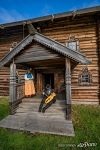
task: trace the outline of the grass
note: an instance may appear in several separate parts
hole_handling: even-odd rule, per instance
[[[73,122],[75,130],[75,137],[70,137],[60,136],[45,134],[31,134],[23,132],[13,131],[5,129],[0,128],[0,150],[67,150],[75,150],[80,149],[88,150],[86,149],[93,150],[100,150],[100,107],[98,106],[90,106],[78,105],[74,105],[72,108],[72,114]],[[0,120],[2,119],[9,114],[8,102],[8,98],[7,97],[4,97],[0,98]],[[93,143],[97,143],[97,146],[91,147],[84,147],[86,148],[77,147],[77,145],[81,143],[86,143],[84,142]],[[67,144],[73,144],[71,147]]]

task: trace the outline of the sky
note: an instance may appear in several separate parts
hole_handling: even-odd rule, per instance
[[[0,0],[0,24],[12,22],[17,21],[28,19],[34,18],[42,16],[45,16],[53,14],[66,12],[69,11],[75,11],[75,10],[84,8],[96,6],[100,6],[100,0]]]

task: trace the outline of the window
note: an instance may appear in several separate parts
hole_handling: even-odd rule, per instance
[[[89,72],[87,67],[83,68],[83,69],[80,75],[79,76],[78,81],[80,86],[81,85],[90,85],[92,82],[92,76],[90,72]]]
[[[74,37],[76,36],[71,36],[70,35],[69,40],[66,44],[66,46],[70,49],[74,50],[79,51],[79,40]]]

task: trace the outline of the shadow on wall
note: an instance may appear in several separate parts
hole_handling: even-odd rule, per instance
[[[98,68],[99,66],[98,71],[99,85],[98,93],[99,103],[100,106],[100,25],[99,14],[96,18],[96,34],[97,40],[96,41],[97,47],[98,61]]]

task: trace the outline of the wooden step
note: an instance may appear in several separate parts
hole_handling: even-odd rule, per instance
[[[40,105],[41,104],[35,104],[37,103],[33,104],[30,105],[29,103],[25,104],[21,103],[18,108],[18,110],[22,110],[20,111],[25,110],[23,111],[27,110],[26,111],[28,110],[33,111],[34,110],[38,110]],[[57,111],[55,110],[59,111],[57,110],[62,110],[66,109],[66,106],[64,105],[56,104],[52,104],[48,109],[52,111]]]
[[[51,105],[48,109],[46,109],[45,113],[40,113],[38,112],[38,111],[42,98],[39,98],[36,97],[32,98],[24,98],[16,111],[17,116],[18,115],[23,114],[23,115],[26,114],[30,114],[37,113],[35,114],[39,113],[39,114],[40,115],[47,116],[51,117],[49,116],[56,116],[54,117],[59,116],[65,116],[66,109],[65,100],[56,100],[56,102]]]
[[[40,103],[22,103],[18,106],[21,107],[29,108],[32,107],[39,107]],[[63,103],[59,104],[61,103],[55,103],[50,106],[54,108],[55,107],[56,108],[61,107],[65,107],[67,106]]]
[[[38,110],[39,109],[39,105],[29,105],[31,106],[27,105],[29,106],[25,105],[27,106],[23,105],[19,105],[18,109],[16,110],[25,110],[23,111],[27,110],[25,111],[29,110],[31,111]],[[46,110],[56,111],[57,109],[57,111],[60,110],[65,110],[67,108],[63,106],[64,107],[60,106],[56,106],[56,107],[53,105],[51,106]]]
[[[30,104],[35,103],[41,103],[41,100],[43,99],[34,99],[30,98],[32,99],[24,98],[22,101],[22,103],[32,103]],[[56,103],[64,103],[65,105],[65,100],[58,100],[57,98]]]
[[[21,117],[21,115],[26,116],[24,115],[30,116],[31,114],[31,116],[35,114],[36,115],[38,115],[42,117],[50,117],[50,118],[54,117],[59,118],[57,117],[64,118],[65,118],[66,114],[61,112],[59,113],[53,112],[55,113],[47,112],[44,113],[40,112],[34,112],[36,111],[32,112],[33,111],[29,112],[31,111],[27,112],[16,112],[15,116],[16,115],[20,115]]]
[[[46,112],[49,112],[54,113],[55,112],[56,113],[65,112],[66,109],[65,108],[61,109],[63,108],[56,109],[52,108],[48,108],[47,110],[46,108]],[[33,111],[38,112],[38,108],[29,109],[25,108],[27,109],[23,108],[20,108],[15,111],[17,112],[33,112],[31,111],[35,112]]]

